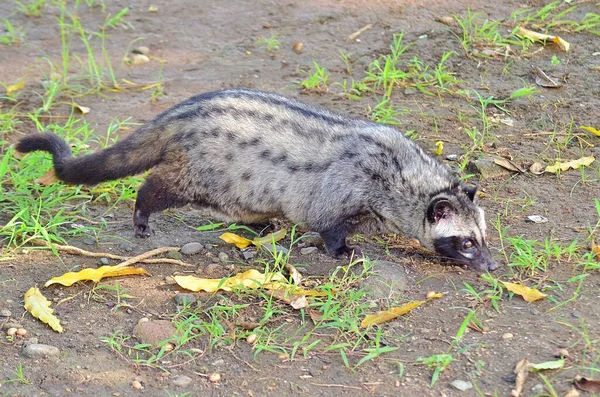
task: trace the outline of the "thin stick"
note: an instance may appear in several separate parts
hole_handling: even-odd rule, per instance
[[[153,250],[129,259],[126,257],[109,253],[95,252],[88,251],[74,246],[66,245],[59,245],[53,244],[50,246],[47,242],[40,240],[32,240],[31,243],[40,246],[52,247],[58,251],[64,253],[89,257],[107,258],[122,261],[122,263],[116,266],[125,267],[133,263],[139,262],[148,264],[165,263],[188,267],[194,266],[179,260],[167,258],[162,258],[146,259],[152,256],[165,252],[175,251],[179,251],[179,248],[175,247],[165,247]]]
[[[347,38],[348,41],[353,41],[355,40],[365,31],[372,28],[375,25],[371,24],[367,24],[355,32],[349,35]]]
[[[177,247],[161,247],[141,254],[128,259],[121,263],[115,266],[120,268],[129,266],[130,265],[141,261],[148,258],[162,253],[175,251],[179,251],[181,249]]]

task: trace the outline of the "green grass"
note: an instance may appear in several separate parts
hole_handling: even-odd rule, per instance
[[[553,1],[540,8],[527,8],[515,11],[510,17],[517,23],[524,25],[536,30],[540,30],[550,32],[587,33],[600,35],[600,14],[589,12],[585,13],[583,17],[577,17],[582,4],[573,4],[569,2],[557,1]]]
[[[274,33],[269,36],[270,37],[265,37],[261,36],[255,41],[254,45],[259,48],[264,48],[266,51],[271,52],[275,51],[279,49],[281,44],[279,40],[276,38],[280,35]]]
[[[317,62],[313,60],[314,72],[309,72],[309,76],[301,82],[301,86],[305,89],[308,90],[323,91],[325,92],[329,89],[327,84],[330,76],[326,69],[319,66]]]
[[[6,18],[2,18],[2,24],[0,24],[0,43],[4,45],[12,45],[21,43],[25,38],[26,34],[21,26],[16,27]]]

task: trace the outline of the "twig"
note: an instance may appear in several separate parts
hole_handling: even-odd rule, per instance
[[[365,31],[372,28],[375,25],[371,24],[367,24],[355,32],[349,35],[347,38],[348,41],[353,41],[355,40]]]
[[[130,265],[141,261],[148,258],[162,253],[175,251],[179,251],[181,249],[177,247],[161,247],[141,254],[128,259],[121,263],[115,266],[120,268],[129,266]]]
[[[128,259],[127,257],[110,253],[94,252],[88,251],[74,246],[66,245],[58,245],[54,244],[50,245],[45,241],[39,240],[31,240],[31,244],[53,248],[60,252],[75,255],[79,255],[89,257],[95,257],[112,259],[122,261],[124,261],[116,266],[125,267],[131,264],[139,262],[148,264],[165,263],[188,267],[194,266],[179,260],[168,258],[162,258],[146,259],[152,256],[165,252],[175,251],[179,251],[179,248],[175,247],[165,247],[156,249]]]
[[[335,387],[348,389],[363,390],[363,388],[355,386],[351,386],[339,384],[325,384],[315,383],[311,382],[311,384],[315,386],[326,387]]]

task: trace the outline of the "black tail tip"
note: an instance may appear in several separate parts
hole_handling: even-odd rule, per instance
[[[14,146],[15,150],[20,153],[28,153],[40,150],[48,152],[54,156],[60,158],[71,156],[71,151],[69,145],[60,137],[52,133],[32,133],[21,138]]]

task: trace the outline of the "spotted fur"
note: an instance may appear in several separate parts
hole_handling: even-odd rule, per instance
[[[74,158],[65,140],[53,134],[30,134],[22,138],[15,148],[22,152],[44,150],[52,153],[56,174],[62,181],[73,184],[92,184],[136,174],[152,168],[152,172],[138,192],[134,215],[135,234],[144,238],[152,235],[148,222],[149,214],[190,203],[211,209],[232,221],[254,223],[283,216],[296,223],[304,223],[321,234],[330,254],[335,256],[351,252],[345,241],[348,234],[362,225],[381,231],[399,232],[419,239],[422,244],[457,262],[482,270],[495,268],[485,243],[485,223],[482,210],[473,203],[475,191],[462,185],[448,169],[395,129],[368,121],[349,117],[274,94],[242,89],[233,89],[202,94],[191,98],[158,115],[153,121],[113,146],[89,155]]]

